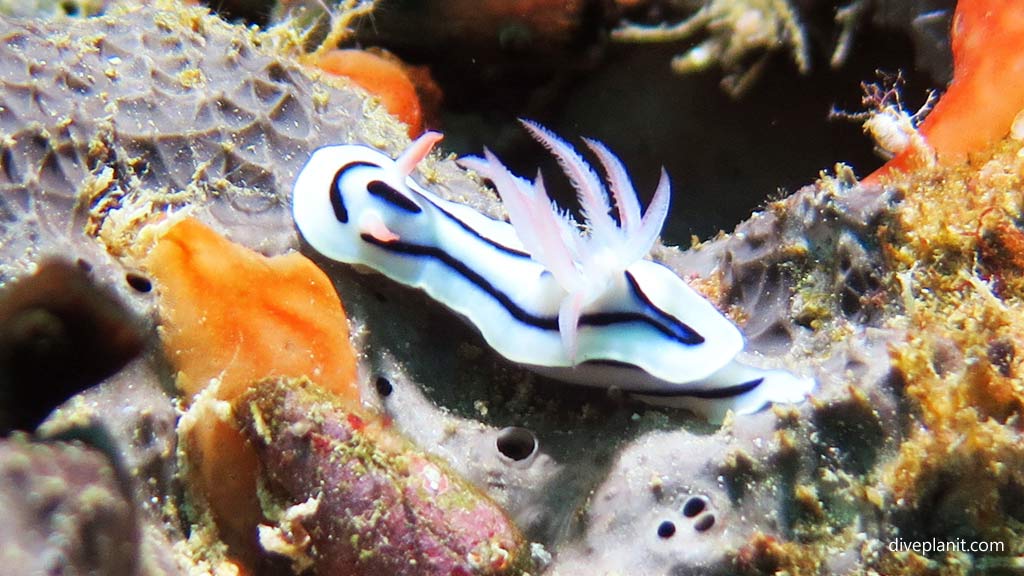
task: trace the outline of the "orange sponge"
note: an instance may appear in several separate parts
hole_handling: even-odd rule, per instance
[[[229,241],[194,219],[183,220],[165,232],[144,262],[158,289],[162,336],[166,354],[178,372],[178,385],[187,400],[218,378],[215,400],[233,400],[254,382],[269,377],[308,377],[335,395],[349,410],[358,411],[359,401],[354,352],[348,340],[347,321],[340,300],[327,276],[305,257],[297,253],[269,258]],[[246,549],[255,542],[257,524],[262,517],[256,495],[256,456],[227,416],[220,415],[213,397],[197,410],[191,426],[184,433],[195,485],[206,497],[226,541]]]
[[[159,290],[163,341],[174,366],[181,372],[181,391],[189,398],[215,378],[220,378],[219,399],[234,399],[254,380],[270,377],[307,377],[353,405],[360,399],[355,381],[355,356],[348,340],[347,320],[342,305],[329,279],[314,263],[297,253],[269,258],[229,241],[194,219],[185,219],[168,230],[147,257],[146,264]]]
[[[387,110],[408,126],[408,134],[410,138],[415,138],[423,132],[423,110],[414,84],[403,65],[394,57],[386,54],[354,49],[336,49],[328,52],[319,57],[315,64],[327,73],[346,77],[365,90],[378,97]]]
[[[982,150],[1008,134],[1017,115],[1024,107],[1024,2],[1009,0],[960,0],[957,6],[951,33],[954,68],[954,77],[947,90],[921,125],[919,130],[935,153],[938,161],[943,164],[953,164],[965,161],[970,153]],[[873,179],[893,169],[913,170],[913,151],[906,151],[893,159],[869,177]]]

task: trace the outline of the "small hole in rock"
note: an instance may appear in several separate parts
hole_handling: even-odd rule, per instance
[[[672,537],[675,533],[676,527],[674,523],[670,521],[663,521],[658,527],[657,532],[659,537],[665,539]]]
[[[990,343],[988,350],[988,356],[989,360],[998,370],[1002,376],[1007,377],[1012,376],[1012,366],[1015,355],[1015,348],[1013,342],[1008,340],[997,340]]]
[[[537,440],[533,432],[525,428],[519,427],[507,427],[499,432],[496,441],[496,447],[500,454],[514,461],[521,461],[526,459],[533,455],[537,449]]]
[[[393,391],[393,386],[388,378],[381,376],[376,379],[375,386],[378,393],[382,396],[386,397],[390,395]]]
[[[80,258],[76,260],[76,265],[82,270],[88,273],[92,271],[93,265],[88,261],[84,259]]]
[[[694,525],[694,529],[699,532],[703,532],[708,530],[714,526],[715,522],[715,518],[713,514],[706,514],[697,520]]]
[[[156,429],[156,424],[152,414],[146,414],[139,419],[136,432],[136,446],[145,447],[152,446],[156,441],[158,437]]]
[[[152,289],[152,283],[148,278],[134,273],[129,273],[125,275],[127,283],[135,290],[142,293],[149,293]]]
[[[684,504],[682,511],[683,515],[689,518],[693,518],[705,510],[707,502],[702,496],[692,496]]]

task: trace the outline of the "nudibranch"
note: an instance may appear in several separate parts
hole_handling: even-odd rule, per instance
[[[473,324],[490,347],[506,358],[548,376],[573,383],[620,388],[657,403],[687,407],[718,421],[729,409],[739,414],[755,412],[771,402],[800,402],[812,389],[815,381],[780,370],[763,370],[735,361],[745,342],[738,328],[676,274],[662,265],[645,259],[660,232],[669,208],[670,183],[664,170],[651,203],[644,213],[622,163],[598,141],[584,140],[605,169],[610,191],[571,146],[534,123],[523,121],[527,131],[553,153],[577,191],[586,225],[581,226],[550,201],[539,173],[533,182],[513,175],[491,152],[459,162],[492,182],[506,207],[510,223],[490,218],[469,207],[443,199],[418,184],[410,174],[442,136],[434,131],[423,134],[395,160],[378,150],[358,145],[334,145],[317,148],[297,177],[293,194],[293,215],[301,235],[316,250],[330,259],[371,268],[396,281],[422,290]]]

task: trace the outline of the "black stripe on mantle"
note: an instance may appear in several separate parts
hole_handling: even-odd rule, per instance
[[[508,296],[463,262],[438,248],[399,241],[383,241],[365,233],[360,236],[363,241],[386,251],[407,256],[431,258],[442,263],[485,292],[498,302],[516,321],[544,330],[558,331],[558,316],[540,316],[523,309]],[[669,319],[674,320],[671,327],[654,320],[647,316],[633,312],[612,312],[585,314],[581,316],[579,322],[581,326],[607,326],[636,322],[648,324],[666,336],[684,345],[690,346],[699,345],[705,341],[703,337],[690,327],[657,308],[638,290],[634,278],[631,282],[635,295],[649,308],[660,314],[662,320]]]

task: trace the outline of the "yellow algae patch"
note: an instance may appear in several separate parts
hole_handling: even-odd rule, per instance
[[[897,456],[882,476],[892,502],[899,508],[917,510],[936,531],[955,524],[959,535],[1009,542],[1017,541],[1019,525],[1008,516],[1024,481],[1024,436],[1020,417],[1024,409],[1024,253],[1024,234],[1021,230],[1024,163],[1020,142],[1007,140],[991,148],[976,166],[936,167],[893,177],[892,184],[905,192],[905,199],[887,239],[886,253],[902,287],[907,305],[907,341],[891,349],[893,364],[902,377],[912,409],[912,423]]]
[[[359,401],[354,352],[349,342],[346,315],[330,280],[313,263],[298,253],[269,258],[229,241],[193,218],[170,226],[143,261],[153,279],[159,296],[160,329],[166,356],[178,372],[176,380],[187,403],[195,403],[180,428],[193,484],[206,499],[226,541],[239,548],[252,548],[256,538],[256,525],[262,518],[256,491],[257,457],[234,426],[229,401],[243,393],[251,383],[270,377],[307,377],[333,393],[349,410],[358,410]]]

